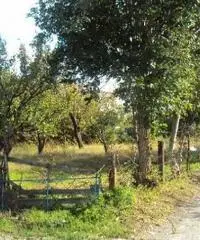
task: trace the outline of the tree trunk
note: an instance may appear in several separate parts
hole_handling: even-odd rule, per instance
[[[80,128],[78,125],[77,120],[73,114],[71,113],[69,113],[69,115],[71,119],[73,126],[74,130],[74,134],[78,145],[80,147],[78,148],[83,148],[83,144],[82,137],[81,133]]]
[[[11,136],[10,132],[8,132],[4,135],[3,140],[3,155],[2,168],[4,177],[3,177],[5,182],[5,186],[6,188],[9,187],[9,167],[8,165],[9,155],[12,149]]]
[[[133,138],[137,143],[138,141],[138,126],[136,116],[135,109],[136,108],[132,107],[132,117],[133,131]]]
[[[0,152],[3,150],[4,146],[4,142],[3,138],[0,137]]]
[[[43,152],[46,140],[46,138],[38,133],[37,137],[38,139],[38,153],[39,155],[43,153],[41,152]]]
[[[101,135],[100,133],[101,136],[99,137],[100,141],[103,145],[105,153],[106,155],[108,153],[109,149],[109,145],[108,145],[104,135],[101,131]]]
[[[9,157],[9,155],[12,149],[12,145],[10,137],[8,135],[4,137],[3,146],[3,155],[6,156],[6,159],[10,158]]]
[[[150,170],[151,166],[150,151],[150,127],[149,129],[148,124],[145,123],[145,119],[142,117],[140,120],[140,116],[137,122],[138,126],[138,164],[135,176],[136,180],[136,184],[146,184],[147,182],[148,174]]]
[[[4,161],[3,159],[4,163],[4,180],[7,181],[8,181],[8,182],[5,184],[9,186],[9,180],[10,178],[9,177],[9,173],[8,158],[8,154],[4,153]]]
[[[106,143],[104,142],[103,144],[104,150],[107,155],[108,152],[108,147]]]
[[[179,126],[180,119],[180,115],[177,115],[173,117],[172,126],[172,130],[170,139],[169,144],[169,148],[168,152],[169,160],[171,164],[172,170],[172,172],[176,175],[180,173],[180,168],[176,158],[175,153],[174,154],[176,140]]]

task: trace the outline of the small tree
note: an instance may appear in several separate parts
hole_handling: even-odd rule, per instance
[[[34,135],[36,135],[38,150],[38,154],[42,154],[47,138],[54,137],[58,135],[59,127],[59,122],[63,113],[62,110],[63,110],[61,106],[60,105],[61,103],[59,97],[58,92],[55,87],[53,89],[45,91],[36,98],[32,100],[28,107],[25,110],[22,117],[21,118],[21,123],[23,127],[24,131],[31,133],[32,131]]]
[[[126,120],[124,111],[123,110],[123,106],[118,103],[117,104],[117,99],[111,94],[102,94],[97,104],[96,108],[96,112],[94,112],[94,118],[92,123],[91,121],[91,124],[90,129],[100,142],[103,144],[105,152],[106,154],[109,150],[109,146],[112,144],[119,142],[119,136],[120,134],[124,134],[126,125],[125,120]]]
[[[30,104],[31,100],[35,98],[48,88],[52,80],[49,76],[49,70],[48,66],[46,62],[46,55],[43,54],[37,55],[33,61],[29,60],[24,46],[22,45],[20,48],[18,56],[14,59],[8,59],[6,53],[6,49],[5,44],[1,39],[0,44],[0,52],[4,52],[3,56],[0,61],[0,115],[1,119],[0,126],[0,134],[3,141],[3,145],[5,160],[5,165],[7,165],[7,159],[9,154],[12,147],[12,140],[17,132],[20,128],[20,118],[22,115],[25,108]],[[16,61],[19,61],[20,65],[19,71],[15,71],[15,65]]]
[[[71,122],[71,125],[73,129],[73,135],[80,149],[81,147],[82,149],[83,145],[82,132],[86,131],[86,130],[90,124],[91,120],[92,122],[95,117],[96,101],[90,98],[90,94],[84,93],[83,89],[82,89],[81,85],[74,85],[76,84],[69,85],[63,84],[60,89],[59,92],[60,96],[60,100],[63,104],[64,102],[63,113],[63,120],[68,121],[68,118]]]
[[[61,136],[64,136],[66,140],[70,138],[75,140],[79,147],[83,147],[82,132],[85,131],[90,123],[91,118],[94,118],[95,110],[95,103],[92,99],[87,103],[87,94],[82,94],[80,86],[67,84],[63,84],[59,83],[55,88],[46,91],[31,102],[21,120],[23,126],[23,123],[28,132],[31,129],[36,135],[38,142],[38,152],[41,153],[43,149],[45,143],[45,139],[54,137],[61,138]]]

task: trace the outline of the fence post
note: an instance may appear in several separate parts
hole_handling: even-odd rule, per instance
[[[161,181],[164,181],[164,142],[162,141],[158,141],[158,157],[159,173]]]
[[[95,191],[96,197],[98,197],[100,192],[100,186],[99,175],[100,174],[96,173],[95,178]]]
[[[3,159],[3,160],[0,167],[0,181],[1,197],[1,210],[3,211],[5,208],[5,198],[6,192],[5,190],[7,186],[6,187],[8,180],[6,178],[6,172],[7,174],[6,170],[5,159]]]
[[[49,182],[50,178],[49,180],[50,176],[50,165],[47,165],[47,169],[46,184],[46,211],[50,210],[49,209],[49,193],[50,187],[49,189],[49,184],[50,180]]]
[[[116,155],[115,152],[112,156],[112,165],[109,171],[109,188],[110,190],[114,190],[116,186]]]
[[[5,183],[3,177],[1,181],[0,179],[1,189],[1,209],[3,212],[4,208],[4,185]]]
[[[187,137],[187,157],[186,164],[186,168],[187,174],[190,170],[190,135],[188,132]]]

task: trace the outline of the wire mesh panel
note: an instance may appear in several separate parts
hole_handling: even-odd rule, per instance
[[[43,208],[45,207],[46,195],[46,189],[47,185],[45,179],[22,179],[20,180],[10,180],[10,185],[11,191],[15,192],[17,194],[16,205],[18,208],[22,208],[35,206],[36,207]]]
[[[92,195],[92,186],[95,185],[95,179],[94,177],[90,177],[84,178],[79,177],[77,178],[57,179],[50,179],[48,187],[48,196],[50,200],[54,206],[57,206],[69,204],[75,204],[84,203],[90,200],[90,196]]]
[[[76,204],[81,204],[86,203],[94,199],[99,195],[101,187],[101,175],[99,170],[97,173],[93,175],[73,177],[59,178],[50,178],[50,174],[47,173],[46,177],[38,179],[17,179],[9,180],[9,188],[11,192],[15,193],[15,204],[19,209],[24,208],[35,207],[42,208],[48,210],[57,207],[63,207]],[[5,197],[5,193],[0,188],[1,194],[2,192],[2,197]],[[13,198],[12,196],[9,198]]]

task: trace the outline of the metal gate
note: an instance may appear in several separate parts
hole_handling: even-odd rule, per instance
[[[78,177],[56,178],[50,178],[48,173],[45,178],[39,179],[25,179],[21,178],[20,180],[11,179],[11,180],[0,179],[1,206],[1,210],[9,209],[10,208],[19,209],[35,207],[44,209],[48,211],[48,210],[56,208],[68,207],[75,204],[84,204],[96,199],[99,195],[102,189],[101,178],[102,168],[91,176]]]

